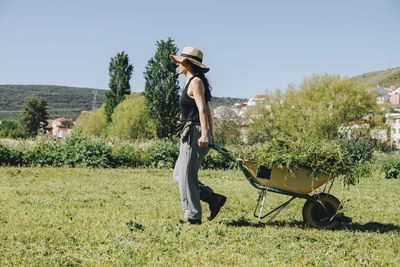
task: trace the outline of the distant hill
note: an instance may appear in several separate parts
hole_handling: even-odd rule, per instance
[[[211,101],[210,102],[210,107],[213,108],[220,106],[231,106],[236,103],[241,103],[246,102],[250,99],[245,98],[241,98],[223,97],[212,97]]]
[[[385,88],[391,86],[395,86],[396,88],[400,87],[400,67],[396,67],[398,68],[392,68],[387,70],[377,71],[366,73],[353,77],[352,79],[358,82],[366,84],[372,87],[376,87],[378,85]]]
[[[53,119],[58,117],[62,117],[76,119],[82,111],[87,110],[97,109],[104,101],[104,94],[105,90],[86,88],[80,88],[60,86],[42,85],[0,85],[0,119],[13,119],[17,118],[22,114],[25,103],[32,97],[41,97],[47,101],[49,117]]]
[[[105,90],[89,88],[81,88],[61,86],[43,85],[0,85],[0,120],[5,119],[16,119],[22,114],[25,103],[32,97],[41,97],[47,101],[49,117],[53,119],[60,117],[76,119],[82,111],[86,111],[98,108],[104,102],[105,98],[104,94]],[[237,102],[247,102],[248,99],[241,98],[219,97],[213,97],[210,104],[213,107],[225,105],[226,106],[232,105]]]

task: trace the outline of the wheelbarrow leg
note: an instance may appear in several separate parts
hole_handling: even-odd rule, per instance
[[[289,203],[295,198],[297,198],[293,196],[293,197],[286,202],[284,203],[280,206],[273,210],[274,212],[277,208],[278,209],[271,217],[267,222],[268,223],[274,219]]]
[[[267,191],[268,190],[261,190],[260,196],[259,196],[257,204],[254,212],[254,216],[256,216],[256,212],[258,207],[260,203],[261,200],[261,202],[260,210],[258,216],[258,221],[260,221],[262,212],[265,199]]]
[[[258,218],[258,221],[272,214],[273,214],[270,219],[266,222],[268,223],[276,217],[292,200],[296,198],[296,196],[292,196],[289,200],[277,207],[265,215],[261,216],[265,199],[266,193],[269,190],[263,189],[260,194],[254,213],[254,216]],[[257,214],[257,210],[260,204],[261,201],[261,203],[260,210],[257,216],[256,212]]]

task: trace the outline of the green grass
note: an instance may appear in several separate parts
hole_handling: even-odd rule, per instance
[[[354,81],[362,83],[369,85],[367,86],[376,87],[378,84],[382,87],[387,87],[391,86],[400,87],[400,67],[396,67],[398,68],[392,68],[387,70],[377,71],[366,73],[353,77],[352,78]]]
[[[343,190],[337,183],[331,191],[345,205],[345,214],[353,218],[353,223],[343,224],[340,229],[333,231],[312,229],[303,225],[301,212],[304,200],[295,200],[269,225],[258,223],[252,214],[259,192],[249,184],[242,174],[236,171],[201,171],[202,181],[229,198],[215,221],[208,222],[203,214],[203,225],[188,227],[182,226],[183,214],[180,205],[179,192],[172,179],[172,170],[146,169],[109,169],[37,168],[4,168],[0,169],[0,265],[7,265],[156,265],[207,265],[212,266],[231,265],[248,266],[285,265],[353,266],[358,265],[385,265],[394,266],[400,264],[400,180],[389,180],[374,178],[361,181],[358,185]],[[288,198],[270,192],[267,196],[268,206],[274,206]],[[203,205],[205,214],[209,212],[207,206]]]

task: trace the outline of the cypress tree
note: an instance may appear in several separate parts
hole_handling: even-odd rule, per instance
[[[132,75],[133,70],[133,66],[129,63],[129,59],[127,54],[123,51],[117,54],[118,55],[111,59],[109,66],[109,73],[110,77],[109,86],[110,90],[105,92],[105,99],[106,97],[105,106],[105,110],[106,118],[107,122],[111,122],[111,116],[113,112],[115,107],[124,99],[125,95],[130,94],[130,86],[129,82]]]
[[[179,108],[179,85],[177,67],[169,57],[170,54],[176,54],[178,49],[170,37],[167,41],[162,40],[156,42],[157,49],[155,55],[149,60],[144,73],[145,79],[146,80],[144,92],[146,107],[151,118],[154,119],[156,126],[156,133],[158,137],[170,137],[174,134],[179,116],[180,109]]]

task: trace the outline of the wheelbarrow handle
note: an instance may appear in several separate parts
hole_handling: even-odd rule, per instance
[[[260,186],[253,181],[250,177],[250,176],[243,166],[238,160],[234,158],[228,153],[229,151],[225,148],[220,146],[220,145],[213,143],[209,143],[209,148],[212,148],[222,154],[230,160],[237,164],[242,172],[243,172],[246,178],[250,183],[252,185],[256,188],[258,189],[262,189],[263,190],[267,188]]]
[[[229,151],[225,148],[217,144],[213,143],[209,143],[208,147],[211,148],[215,149],[217,151],[225,156],[232,161],[236,163],[239,162],[236,159],[229,155]]]
[[[217,144],[213,143],[209,143],[208,147],[211,148],[212,148],[220,152],[225,152],[225,153],[229,152],[227,149]]]

